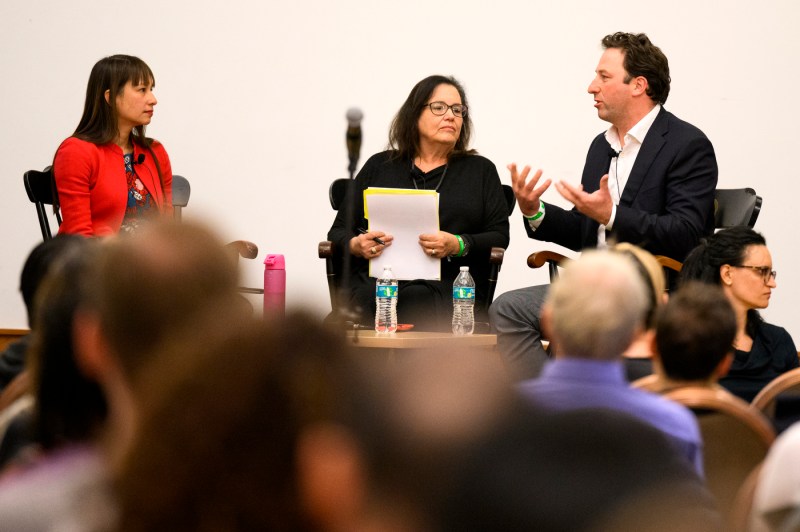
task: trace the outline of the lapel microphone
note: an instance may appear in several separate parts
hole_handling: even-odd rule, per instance
[[[621,201],[621,197],[622,191],[620,188],[618,176],[618,169],[617,164],[619,156],[622,151],[616,151],[609,143],[608,148],[608,155],[610,160],[614,159],[614,175],[617,186],[618,198],[618,205]]]
[[[137,158],[134,162],[133,164],[138,164],[140,165],[144,163],[145,159],[145,154],[141,153],[142,154],[139,154]]]

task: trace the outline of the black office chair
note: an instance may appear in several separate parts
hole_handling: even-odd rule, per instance
[[[714,206],[715,230],[738,226],[754,227],[762,206],[762,198],[751,188],[743,188],[739,189],[716,189],[715,194]],[[547,265],[551,282],[558,276],[558,267],[568,260],[564,255],[551,251],[540,251],[530,254],[527,260],[528,267],[535,269]],[[660,255],[655,257],[666,271],[680,272],[682,263],[672,258]]]
[[[745,226],[753,228],[759,216],[762,204],[762,198],[756,194],[755,190],[751,188],[743,188],[739,189],[716,189],[715,194],[715,230],[732,227]]]
[[[57,193],[51,166],[47,166],[43,171],[31,170],[25,172],[23,178],[26,191],[29,199],[35,206],[43,240],[48,240],[52,238],[49,216],[47,212],[47,206],[53,206]],[[172,175],[172,194],[173,216],[179,222],[182,218],[182,209],[188,205],[191,192],[191,187],[188,179],[180,175]],[[252,242],[241,240],[229,242],[226,246],[236,258],[255,259],[258,255],[258,247]],[[257,288],[239,287],[239,292],[255,294],[263,294],[263,288]],[[55,217],[59,226],[62,222],[60,211],[57,206],[54,210]]]
[[[323,241],[318,244],[318,257],[324,259],[326,264],[326,272],[332,311],[337,312],[338,306],[339,281],[342,275],[342,250],[337,249],[332,241]],[[493,300],[497,281],[504,257],[505,249],[500,247],[492,247],[489,255],[490,268],[488,281],[487,298],[485,304],[487,309]],[[329,200],[332,208],[336,211],[341,207],[349,187],[355,185],[351,179],[337,179],[329,186]],[[516,199],[510,185],[502,185],[508,208],[508,216],[512,214],[516,204]]]

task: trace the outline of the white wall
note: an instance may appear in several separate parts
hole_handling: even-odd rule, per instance
[[[800,342],[800,318],[791,310],[800,287],[800,276],[794,273],[798,187],[795,168],[800,107],[792,100],[800,81],[800,44],[797,31],[800,9],[793,0],[760,2],[678,0],[659,6],[641,1],[632,7],[579,0],[562,2],[363,0],[273,2],[264,0],[131,2],[3,0],[0,4],[0,126],[3,251],[0,257],[0,327],[26,327],[23,305],[17,291],[18,275],[27,253],[40,239],[38,224],[20,182],[24,170],[48,165],[59,142],[73,131],[80,116],[88,73],[98,58],[117,52],[141,56],[155,71],[159,103],[149,134],[165,143],[176,172],[191,178],[193,193],[187,215],[212,222],[226,239],[249,238],[261,247],[260,261],[243,266],[247,284],[258,285],[265,253],[286,254],[289,304],[310,305],[321,314],[329,310],[323,263],[316,257],[316,243],[324,238],[334,215],[326,200],[330,180],[346,176],[345,110],[356,105],[365,111],[363,158],[384,148],[389,121],[415,82],[432,73],[455,74],[467,87],[476,134],[472,145],[498,165],[503,182],[510,182],[505,166],[511,160],[544,168],[548,176],[578,182],[589,140],[607,126],[597,118],[586,90],[600,53],[599,38],[612,31],[645,31],[670,59],[673,82],[667,109],[704,130],[714,144],[720,168],[720,187],[753,186],[764,198],[764,209],[756,227],[766,235],[780,276],[766,319],[785,326]],[[542,245],[526,238],[517,214],[512,220],[512,236],[498,291],[545,281],[546,273],[527,270],[524,258]],[[564,204],[553,188],[545,198]]]

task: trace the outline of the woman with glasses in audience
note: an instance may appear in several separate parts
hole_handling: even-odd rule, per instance
[[[735,357],[727,376],[718,381],[728,390],[749,402],[769,382],[781,374],[798,366],[798,354],[792,338],[784,328],[765,323],[757,311],[768,306],[772,291],[776,286],[776,273],[773,269],[772,258],[762,235],[747,227],[733,227],[719,232],[707,238],[691,252],[685,261],[681,273],[681,281],[693,279],[721,286],[736,312],[737,320],[737,331],[734,343]]]
[[[172,172],[167,152],[159,142],[145,137],[145,126],[150,123],[157,100],[153,94],[154,78],[152,71],[141,59],[126,55],[114,55],[100,60],[93,66],[88,83],[83,114],[74,134],[60,145],[55,155],[53,168],[57,192],[56,207],[60,206],[63,220],[58,232],[100,236],[134,230],[141,220],[148,217],[172,212],[171,198]]]
[[[439,232],[418,235],[418,252],[441,260],[441,281],[417,280],[399,282],[398,319],[424,330],[449,329],[452,310],[452,284],[461,266],[468,266],[476,284],[476,310],[487,297],[489,254],[492,247],[507,247],[509,240],[508,208],[496,168],[493,163],[468,147],[472,128],[465,92],[460,83],[452,77],[434,75],[421,80],[413,89],[393,120],[389,134],[389,150],[371,156],[356,178],[351,197],[353,209],[340,208],[327,238],[351,254],[349,304],[360,316],[361,323],[370,323],[375,314],[375,279],[368,276],[369,259],[380,257],[394,237],[375,227],[361,235],[358,230],[367,228],[364,212],[363,191],[370,187],[432,190],[439,193]],[[352,218],[346,220],[347,212],[352,212]]]

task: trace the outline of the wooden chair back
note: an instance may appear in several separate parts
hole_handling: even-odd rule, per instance
[[[731,512],[728,517],[727,530],[734,532],[748,532],[750,529],[754,499],[763,462],[761,462],[750,472],[741,485],[737,492]]]
[[[771,421],[778,432],[800,419],[800,368],[795,368],[775,378],[760,391],[753,400],[751,404],[765,415]]]
[[[700,387],[686,387],[664,394],[667,398],[684,405],[694,412],[698,420],[704,444],[704,469],[708,487],[717,500],[720,510],[725,517],[729,516],[734,509],[737,492],[753,469],[762,462],[775,438],[775,433],[769,422],[757,409],[726,391]]]

